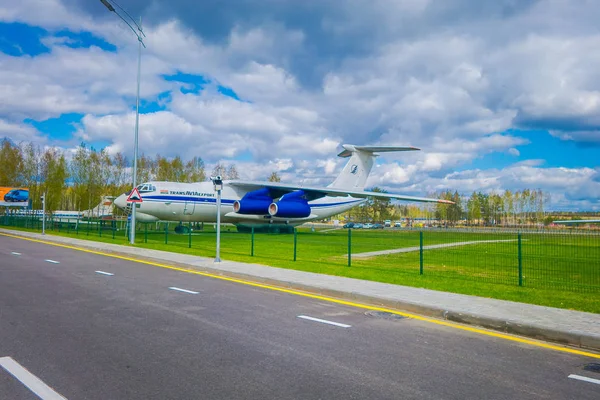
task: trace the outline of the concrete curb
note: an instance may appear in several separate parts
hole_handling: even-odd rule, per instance
[[[228,271],[212,267],[208,264],[213,262],[211,258],[197,257],[199,263],[191,264],[166,260],[161,258],[149,256],[141,256],[132,252],[111,249],[95,246],[95,242],[79,239],[85,243],[78,243],[77,246],[85,249],[159,263],[195,270],[225,277],[241,279],[264,284],[345,300],[363,303],[368,305],[388,308],[467,325],[472,325],[504,333],[517,335],[526,337],[600,352],[600,335],[574,330],[563,330],[523,323],[471,313],[463,313],[443,308],[429,306],[413,302],[404,301],[346,291],[323,288],[316,285],[311,285],[283,280],[262,277],[251,274]],[[23,235],[24,232],[0,229],[0,231],[26,238],[33,238],[68,245],[67,241],[59,240],[64,237],[50,235],[42,236],[38,234]],[[221,265],[228,264],[224,260]]]

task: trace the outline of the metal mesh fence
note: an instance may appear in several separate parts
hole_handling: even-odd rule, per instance
[[[600,293],[600,232],[591,230],[532,231],[476,229],[352,229],[299,227],[291,234],[248,232],[238,232],[234,226],[223,225],[221,229],[221,258],[310,271],[402,284],[404,279],[422,276],[436,280],[457,280],[571,292]],[[136,230],[136,246],[193,254],[206,257],[215,257],[216,237],[214,224],[178,223],[139,223]],[[56,234],[124,244],[128,241],[128,221],[98,220],[48,219],[45,230]],[[40,231],[42,226],[39,216],[2,215],[0,225],[20,229]]]

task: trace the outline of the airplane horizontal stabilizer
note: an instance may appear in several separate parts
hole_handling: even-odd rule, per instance
[[[387,152],[410,151],[418,151],[421,149],[411,146],[373,146],[358,146],[345,144],[341,146],[345,149],[337,155],[340,157],[350,157],[354,152],[375,153]]]

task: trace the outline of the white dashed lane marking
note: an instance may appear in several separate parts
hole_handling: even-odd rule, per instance
[[[199,292],[188,290],[180,288],[174,287],[169,287],[170,290],[172,290],[186,293],[191,294],[198,294]]]
[[[41,380],[26,369],[13,359],[10,357],[0,357],[0,366],[12,375],[31,391],[43,400],[68,400],[59,394]]]
[[[323,323],[340,327],[344,328],[348,328],[352,326],[350,325],[335,322],[321,319],[308,316],[300,315],[297,317],[303,319]]]
[[[598,379],[590,378],[583,376],[571,374],[571,375],[568,376],[568,378],[574,379],[587,382],[596,384],[600,385],[600,380]]]
[[[47,259],[45,261],[50,263],[59,264],[60,262],[58,261]]]
[[[101,271],[95,271],[96,273],[108,276],[114,276],[114,274],[112,273]]]

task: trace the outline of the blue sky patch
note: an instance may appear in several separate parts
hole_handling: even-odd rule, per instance
[[[80,32],[74,32],[67,30],[61,30],[54,34],[45,29],[21,23],[4,23],[0,22],[0,52],[13,56],[35,56],[46,53],[48,53],[52,50],[44,44],[41,40],[52,35],[57,38],[63,38],[64,41],[62,45],[72,48],[88,48],[95,46],[105,51],[116,52],[117,50],[116,46],[86,31]]]
[[[81,32],[74,32],[67,30],[63,30],[58,32],[54,36],[58,38],[65,38],[69,39],[64,42],[65,46],[73,48],[88,48],[95,46],[105,51],[112,52],[117,52],[117,47],[101,38],[95,36],[90,32],[85,31]]]
[[[204,76],[184,73],[177,71],[177,73],[169,75],[164,75],[162,76],[166,81],[177,82],[184,84],[180,87],[180,91],[184,94],[192,93],[197,94],[201,92],[204,88],[206,84],[210,83],[210,80],[206,79]]]
[[[249,162],[253,161],[254,158],[252,152],[248,150],[244,150],[243,152],[235,156],[235,160],[240,161],[244,161]]]
[[[218,92],[228,97],[230,97],[236,100],[241,101],[239,97],[236,92],[232,89],[224,86],[219,85],[218,88]]]
[[[484,155],[483,157],[473,160],[470,166],[464,166],[463,169],[475,168],[480,169],[501,169],[520,161],[529,160],[544,160],[543,168],[548,168],[557,167],[576,168],[587,167],[596,163],[598,150],[597,147],[589,146],[581,146],[581,144],[573,141],[564,141],[551,135],[547,131],[541,130],[511,130],[505,133],[530,140],[530,144],[515,146],[520,153],[519,157],[512,155],[507,152],[496,152]]]
[[[92,148],[98,151],[99,151],[111,145],[112,143],[111,141],[105,140],[96,140],[98,141],[86,142],[87,147]],[[131,140],[133,144],[134,131],[132,127],[131,134]]]
[[[0,22],[0,51],[11,56],[24,56],[22,55],[34,56],[45,53],[49,53],[50,49],[41,42],[41,38],[48,36],[48,31],[39,27],[35,27],[21,23],[6,23]]]
[[[52,118],[42,121],[38,121],[31,119],[25,119],[24,122],[29,124],[34,127],[39,131],[47,135],[51,138],[57,140],[68,140],[72,138],[72,134],[77,131],[77,124],[79,124],[84,115],[79,113],[66,113],[57,118]]]
[[[156,98],[150,101],[140,98],[140,113],[152,113],[167,110],[167,105],[171,99],[171,91],[166,91],[158,94]],[[132,111],[135,111],[135,102],[131,107]]]

